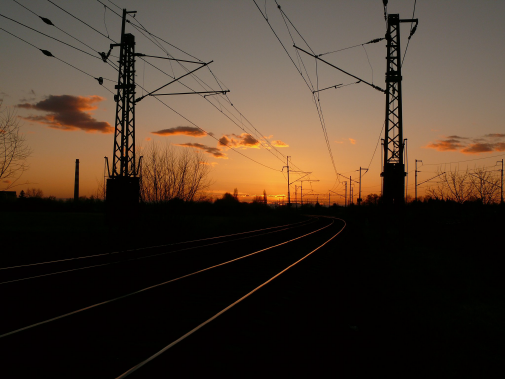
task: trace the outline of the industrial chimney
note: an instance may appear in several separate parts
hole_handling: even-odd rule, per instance
[[[79,198],[79,159],[76,159],[75,168],[75,174],[74,193],[74,201],[76,201],[77,202]]]

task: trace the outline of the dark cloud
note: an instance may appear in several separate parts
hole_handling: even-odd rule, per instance
[[[165,129],[157,131],[155,131],[150,133],[163,136],[176,135],[184,135],[196,137],[201,137],[206,135],[206,133],[200,129],[196,127],[186,126],[177,126],[177,127]]]
[[[505,151],[505,142],[500,142],[498,143],[474,143],[469,145],[463,149],[461,151],[466,154],[477,154],[496,151],[499,152]]]
[[[16,107],[47,112],[47,114],[42,116],[36,116],[32,115],[22,118],[29,121],[40,123],[52,128],[68,131],[79,130],[90,132],[113,133],[113,127],[107,122],[99,121],[92,117],[88,112],[97,109],[96,103],[102,102],[105,98],[98,96],[92,96],[86,97],[66,95],[56,96],[50,95],[49,97],[34,104],[26,103],[18,104]]]
[[[476,154],[488,152],[492,152],[494,149],[494,144],[488,143],[473,143],[462,149],[461,152],[462,152],[466,154]]]
[[[424,148],[431,148],[440,151],[457,151],[466,154],[476,154],[487,153],[495,151],[502,152],[500,151],[505,151],[505,142],[498,142],[501,138],[505,138],[505,134],[497,133],[491,133],[493,134],[488,134],[483,137],[475,138],[470,141],[461,141],[464,140],[468,140],[469,138],[457,136],[456,135],[450,136],[443,140],[439,140],[430,143]]]
[[[468,139],[467,137],[463,137],[455,135],[450,136],[446,137],[449,139],[455,139],[459,140],[464,139]]]
[[[225,136],[221,137],[218,141],[218,145],[228,147],[230,146],[230,140]]]
[[[185,143],[181,144],[174,144],[177,146],[190,147],[198,149],[200,149],[213,156],[217,158],[227,159],[227,156],[221,150],[221,149],[204,145],[199,143]]]
[[[425,147],[427,148],[431,148],[440,151],[457,151],[461,148],[464,147],[458,140],[454,139],[449,139],[445,140],[440,140],[430,143]]]
[[[219,140],[218,146],[231,147],[254,148],[260,148],[260,142],[248,133],[243,133],[239,135],[234,134],[224,135]]]
[[[505,138],[505,134],[495,133],[491,134],[484,135],[486,136],[484,137],[493,138]]]

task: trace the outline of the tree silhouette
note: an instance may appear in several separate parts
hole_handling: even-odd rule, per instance
[[[210,166],[206,164],[205,158],[201,152],[191,149],[186,148],[177,151],[169,145],[161,147],[152,142],[144,151],[142,163],[141,186],[141,197],[144,202],[162,202],[177,198],[186,201],[191,201],[198,197],[203,191],[209,187],[211,183],[208,177],[210,173]]]
[[[14,186],[21,176],[28,168],[26,161],[31,153],[30,149],[26,144],[25,138],[20,132],[21,126],[15,112],[8,110],[4,110],[0,112],[0,178],[5,186],[2,190],[6,190]],[[0,110],[3,102],[0,99]]]

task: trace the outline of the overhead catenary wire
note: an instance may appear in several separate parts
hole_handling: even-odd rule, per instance
[[[97,80],[101,78],[97,78],[60,58],[55,56],[48,51],[41,49],[30,43],[22,39],[2,28],[3,30],[17,38],[18,38],[36,48],[45,54],[46,56],[53,57],[60,61],[85,74]],[[108,36],[104,34],[87,23],[50,0],[47,0],[52,4],[79,21],[95,31],[104,37],[114,42],[116,42]],[[231,149],[254,162],[273,170],[280,171],[271,167],[261,163],[251,158],[225,143],[221,144]],[[39,33],[72,47],[78,50],[96,58],[101,59],[100,57],[95,57],[95,56],[55,38],[47,35],[41,32]],[[176,111],[170,107],[161,100],[157,99],[158,100],[174,112],[188,121],[209,135],[211,135],[203,130]],[[195,59],[199,60],[199,59],[184,51],[176,47],[168,42],[163,40],[164,42],[182,52]],[[139,23],[144,31],[149,34],[155,36],[149,32]],[[99,1],[104,7],[108,8],[112,11],[112,9],[106,6],[106,5]],[[27,26],[23,24],[18,23],[33,30],[37,32],[36,30]],[[104,88],[108,91],[113,94],[115,93],[105,87]],[[37,15],[39,17],[45,22],[43,18]],[[92,47],[87,46],[95,51]],[[111,64],[110,61],[106,63]],[[31,12],[34,13],[36,16],[36,12]],[[113,81],[109,79],[104,79],[107,80]],[[84,44],[83,42],[78,40],[80,42]],[[30,9],[24,7],[28,10]],[[218,139],[213,136],[213,138]],[[114,12],[116,14],[118,13]],[[157,38],[162,39],[158,37]]]
[[[383,124],[383,125],[379,134],[379,136],[373,153],[369,163],[368,166],[370,168],[375,155],[381,139],[382,134],[384,130],[385,124],[385,120]],[[368,172],[368,169],[367,171],[361,176],[365,176]]]
[[[135,27],[140,32],[169,56],[170,58],[171,56],[165,48],[151,38],[145,35],[145,33],[166,43],[171,46],[175,46],[156,36],[150,32],[141,24],[139,20],[135,18],[134,20],[142,27],[139,27],[127,20],[131,26]],[[255,135],[255,139],[259,141],[264,147],[267,146],[267,151],[273,154],[272,149],[285,158],[284,154],[280,153],[277,148],[270,143],[264,136],[263,134],[259,132],[249,120],[247,120],[249,123],[259,135]],[[202,96],[213,106],[222,113],[246,133],[251,133],[254,137],[254,132],[245,130],[227,114],[223,111],[222,107],[217,106],[211,101],[204,96]],[[173,77],[148,61],[144,60],[148,64],[171,78]],[[233,104],[230,100],[225,97],[232,107],[239,113],[240,117],[246,118]],[[203,86],[204,84],[207,88],[211,88],[209,86],[195,75],[191,75]],[[203,61],[182,50],[177,48],[179,50],[202,63]],[[210,71],[221,89],[222,89],[218,79],[215,76],[209,67],[209,71]],[[193,89],[181,82],[179,83],[196,93]],[[238,118],[233,113],[228,110],[228,111],[238,122]],[[179,62],[176,62],[187,71],[189,71],[186,67]],[[278,158],[281,162],[283,160],[274,154],[274,157]],[[105,6],[100,0],[96,0],[100,3]],[[242,124],[249,129],[243,122]],[[121,16],[115,12],[116,15]]]
[[[330,157],[336,175],[338,178],[338,174],[331,149],[327,133],[324,117],[320,103],[317,98],[314,94],[314,87],[309,77],[306,79],[301,70],[296,64],[286,48],[278,35],[273,28],[270,22],[266,16],[256,2],[256,0],[253,1],[272,31],[284,50],[295,67],[307,86],[311,92],[316,109],[319,117],[325,140]],[[294,40],[287,24],[287,20],[292,25],[292,23],[276,1],[277,6],[280,11],[289,34],[294,43]],[[303,37],[294,26],[293,27],[307,45],[312,52],[312,50]],[[305,66],[303,65],[305,70],[306,70]],[[297,56],[301,59],[301,57]]]
[[[38,48],[38,47],[31,43],[4,29],[0,27],[0,29],[9,34],[28,44],[42,52],[46,56],[54,58],[62,62],[88,76],[96,80],[100,83],[100,79],[105,80],[107,80],[112,82],[114,81],[109,79],[105,79],[102,77],[96,77],[75,66],[56,56],[51,53],[50,51]],[[110,90],[106,87],[102,85],[102,87],[112,94],[114,94],[114,92]]]
[[[505,154],[497,154],[499,155],[494,155],[486,157],[477,158],[465,160],[456,161],[439,163],[425,163],[423,162],[422,166],[432,166],[443,165],[459,163],[466,162],[481,160],[490,159],[497,157],[500,157],[505,156]]]
[[[69,33],[56,25],[49,19],[41,16],[26,6],[20,3],[16,0],[12,0],[22,7],[39,18],[46,24],[54,27],[63,33],[87,47],[91,50],[97,53],[97,57],[100,57],[100,52],[86,43]],[[113,67],[113,68],[117,70],[118,66],[113,63],[109,62],[106,63]],[[93,55],[88,53],[86,54],[90,55],[95,56]],[[48,36],[52,39],[53,37]]]
[[[98,30],[79,18],[66,10],[60,6],[56,4],[52,1],[50,0],[46,0],[58,8],[72,17],[76,19],[87,26],[92,29],[99,34],[113,42],[116,43],[116,41],[115,41],[108,36]]]
[[[250,133],[264,146],[268,145],[269,147],[273,149],[284,158],[275,157],[282,161],[286,157],[281,153],[264,137],[265,136],[261,133],[248,121],[250,125],[254,128],[259,135],[255,135],[249,128],[242,123],[250,131],[247,131],[244,129],[233,120],[223,111],[223,107],[221,103],[219,103],[219,107],[214,104],[213,102],[206,98],[205,98],[209,103],[222,113],[246,133]],[[201,80],[197,75],[191,74],[200,85],[204,88],[210,89],[211,87]],[[141,30],[133,24],[129,23],[133,26],[138,30],[145,36],[142,32],[143,31],[157,38],[144,27],[142,26],[143,29]],[[217,78],[210,68],[206,66],[207,67],[218,84],[221,90],[224,90]],[[168,56],[171,56],[166,49],[165,50],[162,46],[146,36],[150,40],[156,45],[162,49]],[[238,112],[241,117],[244,117],[242,113],[237,109],[229,99],[225,96],[231,106]],[[167,73],[155,66],[148,62],[151,66],[162,72],[166,75],[170,77]],[[187,71],[190,71],[178,61],[177,63],[184,69]],[[242,122],[236,116],[229,112],[238,122]],[[182,85],[189,89],[193,91],[190,87],[181,82]],[[202,62],[202,61],[195,57],[198,61]],[[273,154],[270,150],[266,150],[268,151]],[[138,20],[135,21],[140,23]],[[264,142],[260,142],[263,140]]]
[[[410,32],[404,54],[403,53],[403,57],[401,65],[403,68],[403,65],[406,55],[411,38],[413,34],[413,30],[416,31],[413,28],[412,23],[411,25]],[[414,4],[412,18],[413,20],[415,15],[416,4],[417,0],[414,0]]]
[[[39,31],[24,24],[20,22],[6,16],[2,14],[0,14],[0,16],[27,28],[46,37],[47,37],[63,44],[81,52],[90,56],[97,59],[100,59],[100,57],[96,56],[65,42],[62,41],[56,38]]]
[[[386,38],[377,38],[361,44],[359,44],[344,48],[333,51],[328,52],[316,55],[319,57],[330,54],[343,51],[361,46],[364,47],[364,45],[375,43],[377,43],[385,39]]]

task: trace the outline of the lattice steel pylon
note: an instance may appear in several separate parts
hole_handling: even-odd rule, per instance
[[[381,174],[383,178],[383,200],[386,205],[400,205],[404,204],[405,175],[403,127],[402,102],[402,83],[400,39],[400,23],[404,22],[417,23],[417,19],[401,20],[398,14],[388,14],[388,28],[386,36],[387,46],[387,68],[385,82],[386,80],[386,103],[385,130],[383,162],[383,170]]]
[[[124,9],[123,14],[121,44],[110,44],[111,49],[107,55],[101,53],[104,60],[108,58],[113,47],[120,46],[120,51],[118,77],[117,93],[114,97],[116,104],[115,131],[114,149],[112,166],[109,170],[109,177],[107,181],[106,198],[108,203],[119,207],[139,203],[140,188],[138,175],[139,169],[136,162],[135,147],[135,53],[135,37],[131,34],[125,34],[125,23],[127,14],[136,12],[129,12]]]

